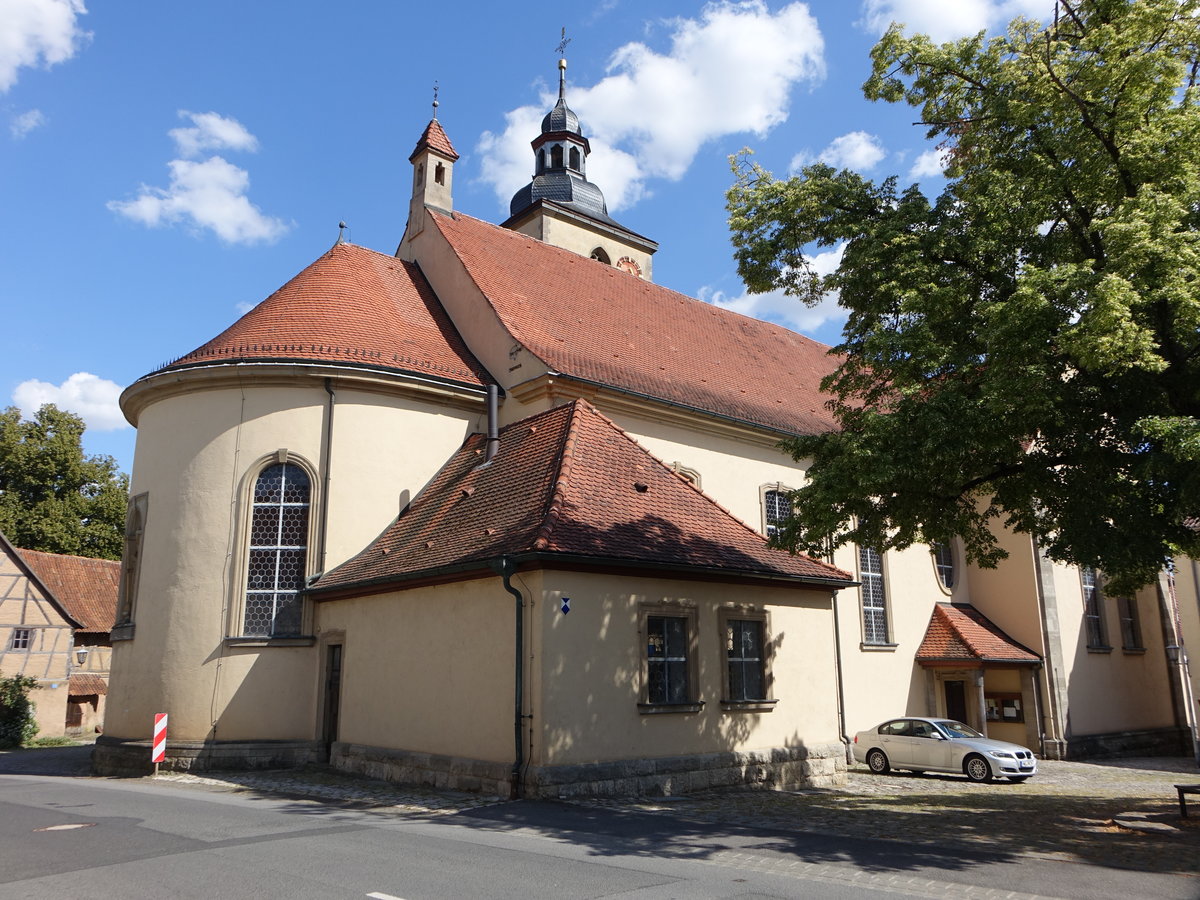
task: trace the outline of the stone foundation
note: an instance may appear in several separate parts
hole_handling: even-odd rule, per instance
[[[620,796],[664,796],[719,787],[748,787],[778,790],[834,786],[846,783],[846,764],[843,744],[829,744],[742,753],[726,752],[566,766],[528,767],[523,770],[522,796],[531,799]],[[337,742],[333,747],[330,763],[340,770],[392,782],[493,794],[506,798],[511,795],[511,764]]]
[[[165,760],[159,764],[161,770],[199,772],[213,770],[231,770],[292,768],[324,760],[324,747],[320,742],[298,741],[168,741]],[[100,775],[146,775],[154,771],[151,755],[151,742],[147,740],[130,740],[101,735],[97,740],[92,757],[93,770]]]
[[[1126,731],[1091,735],[1073,736],[1068,739],[1066,758],[1077,760],[1149,756],[1191,756],[1193,752],[1191,737],[1186,728],[1171,728],[1135,731]]]

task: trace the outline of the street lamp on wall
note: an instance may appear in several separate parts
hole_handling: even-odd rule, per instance
[[[1178,664],[1180,657],[1180,647],[1172,642],[1164,648],[1168,661],[1172,664]]]
[[[78,665],[82,667],[85,663],[89,654],[89,649],[85,647],[79,647],[75,649],[75,658]]]

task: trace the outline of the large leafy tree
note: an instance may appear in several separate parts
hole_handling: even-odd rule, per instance
[[[793,455],[813,460],[782,542],[800,550],[817,550],[830,540],[896,547],[960,536],[972,560],[991,565],[1005,555],[996,538],[998,524],[1034,535],[1052,558],[1102,568],[1121,590],[1149,581],[1170,554],[1200,552],[1194,517],[1200,514],[1200,134],[1200,1],[1190,0],[1059,0],[1051,24],[1014,20],[1003,38],[978,36],[940,45],[893,27],[873,49],[867,98],[913,105],[946,159],[947,187],[935,200],[890,178],[877,184],[851,172],[814,164],[789,180],[777,180],[742,155],[728,199],[739,271],[752,290],[782,289],[811,304],[834,291],[850,315],[826,385],[841,429],[789,442]],[[840,268],[823,277],[804,261],[813,246],[845,245]]]
[[[107,456],[85,456],[81,441],[85,426],[80,417],[45,404],[30,421],[22,421],[20,410],[11,407],[0,413],[0,529],[17,547],[52,552],[119,560],[122,551],[129,478],[118,470],[115,460]]]

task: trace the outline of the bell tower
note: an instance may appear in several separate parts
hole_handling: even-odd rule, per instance
[[[609,216],[603,192],[586,177],[586,161],[591,149],[588,139],[583,135],[578,116],[568,107],[565,96],[567,60],[559,58],[559,86],[557,103],[542,121],[539,135],[532,141],[534,172],[532,180],[514,195],[510,204],[510,217],[503,226],[649,280],[651,275],[651,257],[657,249],[657,243],[627,229]]]
[[[409,159],[413,167],[413,177],[408,222],[397,255],[403,257],[408,242],[425,228],[425,208],[430,207],[446,213],[453,213],[452,185],[453,167],[459,157],[437,118],[438,101],[436,85],[433,104],[433,117],[426,127]]]

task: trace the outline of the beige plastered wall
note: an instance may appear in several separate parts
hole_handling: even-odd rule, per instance
[[[520,225],[515,230],[545,243],[577,253],[597,265],[607,265],[590,258],[596,248],[602,248],[611,261],[608,265],[620,274],[628,274],[614,269],[621,258],[627,257],[636,263],[644,280],[652,280],[652,255],[607,233],[586,228],[568,219],[561,219],[552,214],[543,213]]]
[[[941,588],[928,548],[921,544],[901,551],[891,550],[881,555],[889,626],[890,645],[867,644],[864,639],[861,588],[840,590],[838,598],[846,704],[846,727],[849,736],[895,716],[936,714],[938,710],[929,708],[925,672],[914,660],[928,626],[934,604],[952,597]],[[856,547],[840,547],[834,558],[834,563],[859,577],[859,561]],[[966,603],[967,591],[959,589],[952,598]]]
[[[531,764],[544,766],[575,765],[623,759],[822,745],[838,741],[830,599],[828,591],[734,585],[549,570],[521,575],[513,581],[534,599],[529,694],[533,725]],[[644,676],[645,640],[640,628],[642,609],[695,610],[694,697],[705,705],[698,713],[645,715],[638,708]],[[726,656],[718,614],[722,608],[745,612],[766,611],[770,695],[779,701],[769,713],[722,709]],[[563,597],[569,598],[570,613],[561,612]]]
[[[1200,716],[1200,667],[1200,562],[1181,556],[1175,560],[1176,568],[1175,588],[1183,653],[1186,659],[1186,675],[1189,679],[1191,712],[1193,718]]]
[[[304,646],[229,646],[224,638],[242,632],[238,609],[244,577],[245,522],[250,479],[281,449],[307,465],[313,478],[309,573],[320,571],[317,553],[318,524],[324,502],[323,429],[327,398],[322,379],[296,377],[295,386],[253,385],[241,389],[198,385],[186,393],[173,393],[141,410],[131,493],[149,495],[142,565],[134,611],[134,638],[114,644],[105,733],[115,738],[148,739],[155,712],[169,713],[172,740],[312,739],[315,728],[314,647]],[[403,501],[419,491],[477,423],[478,412],[356,388],[353,377],[338,379],[330,473],[329,566],[360,550],[396,516]]]
[[[1123,650],[1116,598],[1102,595],[1102,613],[1109,650],[1097,652],[1089,648],[1084,612],[1083,590],[1078,567],[1054,564],[1053,579],[1060,624],[1059,636],[1067,691],[1070,736],[1074,737],[1114,732],[1171,727],[1175,724],[1165,658],[1160,616],[1155,591],[1142,591],[1138,598],[1138,609],[1144,652]]]
[[[514,646],[515,624],[514,600],[496,577],[445,585],[422,587],[385,594],[321,602],[317,607],[318,633],[323,646],[337,642],[343,645],[341,698],[337,739],[348,743],[498,762],[514,759]]]

